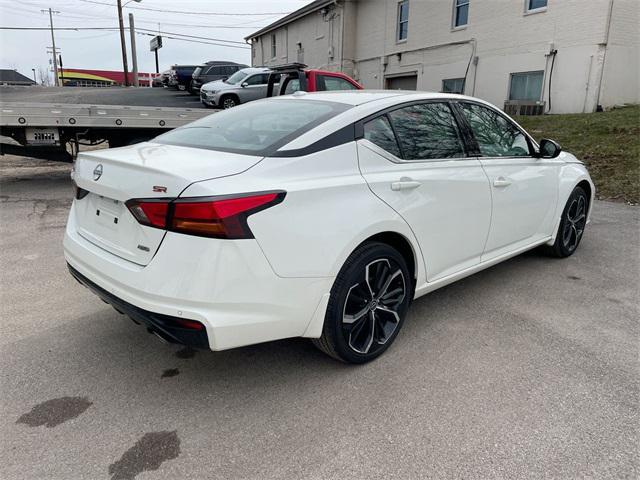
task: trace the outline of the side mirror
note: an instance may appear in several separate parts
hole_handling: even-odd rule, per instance
[[[246,88],[249,84],[247,82],[243,82],[241,85],[242,88]]]
[[[229,78],[228,76],[224,76],[219,80],[224,81],[225,81]]]
[[[543,158],[552,159],[558,157],[562,151],[561,146],[556,142],[552,140],[548,139],[542,139],[539,146],[540,152],[539,158]]]

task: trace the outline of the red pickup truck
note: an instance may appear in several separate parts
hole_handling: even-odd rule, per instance
[[[308,69],[306,65],[299,63],[293,63],[291,64],[271,67],[271,72],[269,76],[267,90],[267,97],[294,93],[296,91],[305,91],[309,92],[339,90],[350,90],[363,89],[363,87],[349,76],[339,72],[333,72],[314,69]],[[275,84],[278,83],[278,92],[274,91]]]

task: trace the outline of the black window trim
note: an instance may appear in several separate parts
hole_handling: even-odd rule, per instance
[[[464,123],[466,129],[468,133],[471,147],[474,152],[476,157],[488,159],[506,159],[513,158],[517,159],[532,158],[539,158],[539,146],[530,134],[506,114],[500,110],[488,104],[468,99],[461,100],[457,99],[450,100],[455,106],[455,110],[460,122]],[[525,136],[529,147],[529,156],[503,156],[499,157],[483,156],[481,152],[475,135],[462,110],[461,103],[474,104],[492,111],[512,125]]]
[[[355,123],[355,140],[364,139],[364,124],[381,116],[386,116],[392,128],[394,135],[402,156],[399,160],[403,163],[424,163],[465,160],[479,156],[472,153],[477,149],[477,143],[474,145],[471,141],[470,133],[467,124],[461,122],[458,113],[453,105],[454,99],[444,98],[436,98],[434,99],[424,99],[405,102],[388,107],[364,118]],[[459,131],[465,156],[461,157],[448,158],[420,159],[406,159],[392,120],[388,115],[390,112],[414,105],[429,103],[443,103],[448,105],[454,118]],[[386,152],[394,157],[398,158],[390,152]]]

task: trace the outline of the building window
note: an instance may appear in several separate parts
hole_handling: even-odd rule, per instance
[[[276,58],[277,54],[276,43],[276,34],[271,34],[271,58]]]
[[[469,4],[470,0],[454,0],[454,18],[453,27],[455,28],[464,26],[468,24]]]
[[[463,93],[465,80],[464,78],[456,78],[452,79],[446,79],[442,80],[442,93],[450,93],[461,94]]]
[[[533,71],[535,72],[513,73],[511,74],[509,95],[509,100],[538,101],[540,100],[542,92],[543,76],[543,71]]]
[[[546,9],[547,5],[547,0],[525,0],[526,11],[529,12],[544,9]]]
[[[409,0],[404,0],[398,3],[398,13],[397,36],[397,42],[406,41],[408,34],[408,26],[409,4]]]

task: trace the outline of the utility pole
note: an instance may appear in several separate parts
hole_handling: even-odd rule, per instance
[[[124,81],[124,86],[129,86],[128,75],[128,69],[126,47],[124,29],[122,10],[122,5],[121,0],[117,0],[117,5],[119,21],[119,25],[121,44],[123,65]]]
[[[138,70],[137,61],[136,44],[135,33],[134,18],[132,13],[129,13],[129,25],[131,40],[132,69],[133,73],[133,82],[135,87],[139,87]]]
[[[60,12],[48,8],[48,10],[41,10],[42,13],[49,13],[50,20],[50,24],[52,43],[53,56],[54,78],[54,82],[55,86],[59,86],[58,71],[56,54],[56,50],[54,34],[54,27],[52,17],[54,13],[59,14]]]

